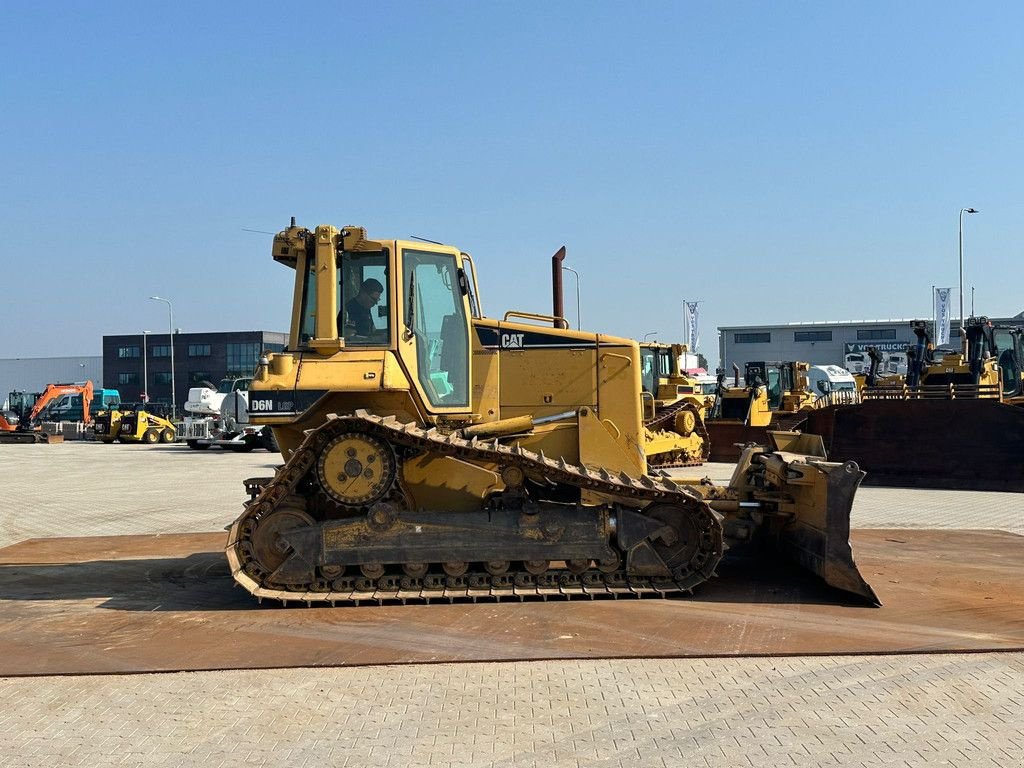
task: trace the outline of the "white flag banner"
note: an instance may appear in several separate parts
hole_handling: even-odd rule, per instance
[[[699,331],[699,302],[684,302],[684,314],[686,325],[688,329],[689,349],[692,352],[698,348],[700,342]]]
[[[935,294],[934,298],[935,308],[935,340],[936,346],[941,346],[950,343],[951,306],[952,288],[935,288]]]

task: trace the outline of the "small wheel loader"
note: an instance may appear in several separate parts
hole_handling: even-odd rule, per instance
[[[362,227],[297,227],[294,221],[273,239],[273,258],[294,272],[290,349],[261,357],[250,391],[249,410],[254,422],[271,425],[286,460],[273,476],[246,480],[249,501],[229,531],[225,551],[233,578],[255,597],[289,603],[511,599],[688,593],[714,575],[726,547],[759,545],[797,561],[830,584],[874,605],[878,600],[855,566],[849,541],[849,510],[863,474],[854,462],[830,463],[812,437],[780,432],[773,447],[747,447],[728,487],[675,479],[649,468],[643,418],[640,348],[635,340],[570,329],[562,316],[509,311],[500,320],[483,314],[474,259],[456,247],[424,242],[370,239]]]

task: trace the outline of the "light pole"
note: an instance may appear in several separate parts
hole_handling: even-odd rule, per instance
[[[966,336],[964,318],[963,283],[963,221],[964,213],[974,214],[979,212],[973,208],[961,208],[959,218],[959,302],[960,324],[960,331],[962,350],[966,354]]]
[[[168,305],[169,317],[169,337],[170,351],[171,373],[172,414],[172,419],[176,418],[176,402],[175,387],[174,364],[174,349],[173,326],[173,309],[171,300],[152,295],[149,299],[163,302]]]
[[[643,341],[646,341],[649,336],[653,336],[657,334],[659,332],[657,331],[653,331],[645,334],[644,333]]]
[[[575,276],[576,288],[577,318],[577,326],[578,330],[582,330],[582,326],[580,314],[580,278],[579,273],[574,269],[565,265],[561,266],[562,270],[571,272]]]
[[[148,392],[147,341],[147,335],[152,332],[145,330],[143,332],[143,382],[141,390],[140,400],[144,403],[148,400]]]

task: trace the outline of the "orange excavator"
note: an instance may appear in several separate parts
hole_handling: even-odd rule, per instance
[[[50,384],[36,401],[33,407],[22,422],[12,412],[0,412],[0,443],[48,443],[63,442],[63,437],[59,435],[49,435],[35,428],[35,420],[46,407],[64,395],[81,395],[82,401],[83,421],[89,423],[92,417],[90,410],[94,395],[94,388],[91,380],[83,383]]]

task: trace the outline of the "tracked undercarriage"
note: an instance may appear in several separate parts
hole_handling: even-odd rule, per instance
[[[724,550],[720,517],[699,494],[666,478],[633,477],[592,470],[501,443],[466,439],[362,412],[332,419],[310,433],[273,479],[248,483],[253,497],[230,530],[227,553],[235,579],[258,598],[315,602],[547,597],[552,596],[632,595],[688,591],[712,576]],[[402,462],[426,454],[453,458],[492,469],[505,489],[491,495],[476,511],[416,510],[402,481]],[[570,499],[584,490],[615,499],[607,504],[585,505]]]
[[[644,426],[656,440],[658,432],[667,432],[669,436],[678,435],[685,437],[696,436],[693,450],[677,450],[647,455],[649,467],[660,469],[700,466],[709,460],[711,449],[710,437],[704,421],[698,408],[690,402],[681,400],[669,405],[658,409],[655,415],[644,422]]]

